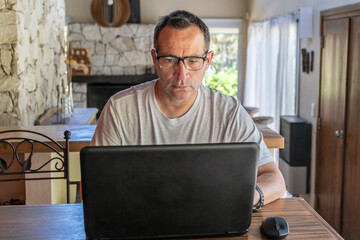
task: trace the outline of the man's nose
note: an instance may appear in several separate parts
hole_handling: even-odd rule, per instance
[[[185,67],[185,66],[184,62],[180,60],[176,69],[176,72],[178,79],[186,79],[186,74],[187,76],[188,71]]]

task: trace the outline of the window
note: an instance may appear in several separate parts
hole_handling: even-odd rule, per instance
[[[274,122],[268,126],[277,132],[279,129],[281,115],[296,115],[297,107],[297,87],[298,55],[297,16],[290,14],[285,16],[280,17],[262,22],[251,23],[249,26],[248,37],[246,75],[244,101],[244,105],[259,108],[259,115],[264,116],[270,116],[274,118]]]
[[[214,50],[215,54],[211,65],[205,76],[204,85],[208,86],[222,93],[240,98],[240,91],[238,91],[241,80],[240,76],[242,75],[241,66],[241,49],[242,19],[203,19],[209,28],[211,36],[210,50]]]

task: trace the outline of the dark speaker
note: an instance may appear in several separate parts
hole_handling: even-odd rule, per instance
[[[281,116],[280,121],[280,134],[284,137],[285,141],[285,145],[284,149],[280,149],[280,157],[287,162],[292,166],[310,166],[311,156],[311,124],[304,120],[296,116]]]
[[[288,191],[295,190],[291,193],[299,193],[301,192],[296,192],[297,188],[295,186],[300,187],[303,180],[306,187],[306,191],[301,193],[309,193],[310,189],[310,183],[311,149],[311,124],[300,118],[296,116],[281,116],[280,121],[280,134],[284,137],[285,143],[284,149],[280,149],[280,158],[287,163],[281,165],[284,167],[288,162],[287,169],[291,169],[291,171],[289,170],[290,175],[286,177],[290,179],[285,179],[287,186],[292,182],[295,187],[292,189],[288,189]],[[302,171],[303,167],[306,167],[306,172],[303,178],[292,174],[300,171]],[[280,165],[280,171],[281,169],[285,178],[284,170]]]

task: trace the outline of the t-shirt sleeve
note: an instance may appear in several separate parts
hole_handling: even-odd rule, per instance
[[[121,140],[120,136],[116,117],[117,115],[115,111],[114,110],[112,99],[109,99],[109,100],[103,109],[99,119],[93,136],[91,141],[90,146],[100,146],[117,145],[121,145]]]
[[[242,106],[240,106],[239,114],[240,124],[240,133],[241,141],[246,142],[255,142],[259,145],[260,149],[259,154],[259,159],[258,166],[260,166],[269,162],[273,161],[273,158],[264,141],[263,135],[262,134],[259,129],[258,129],[250,116]]]

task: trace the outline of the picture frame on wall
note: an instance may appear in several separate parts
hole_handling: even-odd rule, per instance
[[[128,23],[140,23],[140,0],[129,0],[129,1],[131,8],[131,13],[129,18],[127,22]]]

